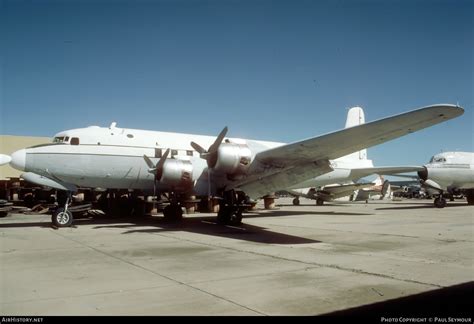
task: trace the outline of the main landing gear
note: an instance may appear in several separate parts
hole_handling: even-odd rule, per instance
[[[58,192],[58,206],[64,205],[64,207],[59,207],[53,212],[52,217],[52,222],[55,227],[70,227],[73,221],[73,217],[72,213],[67,209],[70,203],[72,198],[71,192]]]
[[[439,196],[434,199],[434,203],[435,207],[439,208],[443,208],[446,207],[447,203],[446,199],[443,197],[443,193],[440,193]]]
[[[298,197],[295,197],[292,202],[293,205],[296,206],[300,205],[300,201]]]
[[[250,206],[250,204],[246,204],[247,199],[243,193],[239,192],[238,193],[233,190],[223,192],[223,198],[220,202],[219,211],[217,217],[217,221],[219,224],[232,225],[240,225],[242,222],[242,213],[244,209]]]
[[[166,221],[178,221],[182,220],[183,213],[180,205],[178,204],[171,204],[167,206],[166,206],[163,211],[163,215]]]

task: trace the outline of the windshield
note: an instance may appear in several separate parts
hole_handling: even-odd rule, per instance
[[[54,137],[53,142],[54,143],[60,143],[67,142],[69,141],[69,137],[65,136],[67,137]]]

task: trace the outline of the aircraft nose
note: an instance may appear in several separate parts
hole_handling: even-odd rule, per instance
[[[26,159],[26,150],[24,149],[22,149],[15,152],[11,155],[11,163],[10,161],[11,166],[18,170],[25,171]]]

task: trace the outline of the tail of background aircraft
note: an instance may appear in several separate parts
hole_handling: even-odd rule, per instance
[[[364,124],[365,122],[365,117],[363,109],[360,107],[353,107],[348,110],[346,122],[345,127],[346,128],[352,127]],[[367,149],[364,149],[345,156],[341,159],[354,160],[367,160]]]

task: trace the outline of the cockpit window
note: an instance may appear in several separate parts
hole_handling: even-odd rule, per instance
[[[54,143],[65,143],[69,142],[70,137],[66,136],[67,137],[60,136],[62,137],[54,137],[53,142]]]
[[[70,141],[70,144],[73,145],[79,145],[79,138],[76,137],[72,137]]]
[[[446,162],[446,158],[444,157],[437,156],[433,156],[430,161],[430,163],[442,163]]]

